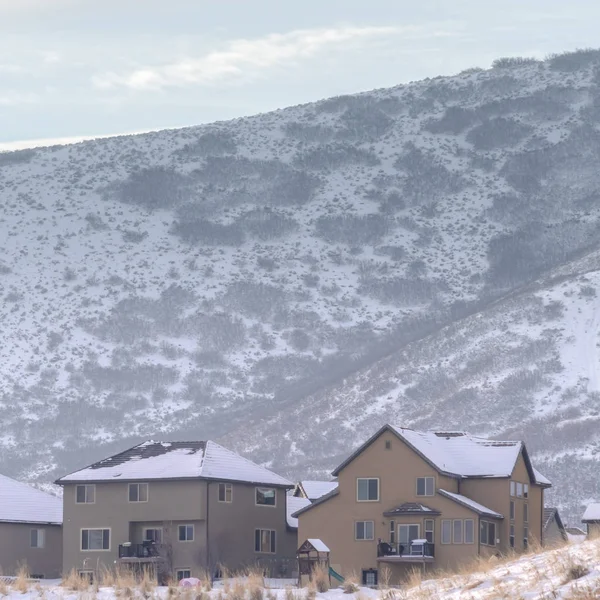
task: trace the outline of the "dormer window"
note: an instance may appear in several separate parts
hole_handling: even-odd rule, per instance
[[[378,501],[379,499],[379,478],[357,478],[357,501],[361,502]]]
[[[417,477],[416,494],[418,496],[434,496],[435,492],[435,481],[434,477]]]

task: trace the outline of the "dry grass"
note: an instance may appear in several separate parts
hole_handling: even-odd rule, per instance
[[[328,591],[330,587],[329,571],[327,566],[319,562],[313,570],[312,574],[312,578],[319,593],[323,593]]]
[[[6,584],[2,579],[0,576],[0,596],[7,596],[8,594],[8,588]]]
[[[563,585],[571,581],[577,580],[585,576],[589,573],[589,568],[579,563],[574,562],[572,559],[566,562],[564,575],[563,580]]]
[[[265,584],[263,576],[253,572],[248,577],[246,586],[250,600],[264,600],[264,590]]]
[[[379,571],[378,586],[380,590],[386,590],[390,588],[392,573],[391,569],[387,566],[383,566]]]
[[[246,594],[246,586],[239,580],[235,580],[231,586],[229,591],[226,597],[229,600],[245,600]]]
[[[15,580],[12,586],[14,589],[22,593],[26,593],[29,589],[30,581],[30,575],[27,566],[23,565],[18,569]]]
[[[348,577],[346,577],[342,585],[343,592],[346,594],[350,594],[355,593],[359,591],[358,578],[355,573],[351,573]]]
[[[285,600],[299,600],[298,594],[297,593],[294,589],[289,586],[288,585],[285,589]]]
[[[316,597],[317,591],[315,583],[312,581],[310,581],[307,586],[306,596],[307,600],[314,600]]]

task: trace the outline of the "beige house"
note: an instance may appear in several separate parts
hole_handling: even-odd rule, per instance
[[[62,571],[62,503],[61,499],[25,484],[0,475],[0,574],[13,575],[22,567],[26,567],[31,575],[36,578],[59,578]]]
[[[214,574],[222,566],[234,571],[252,565],[261,565],[274,576],[294,576],[297,531],[287,524],[287,490],[293,488],[293,483],[211,441],[181,442],[159,442],[149,441],[61,478],[56,482],[64,487],[64,521],[63,560],[65,572],[74,569],[92,578],[102,568],[111,568],[115,565],[132,567],[151,566],[162,580],[200,575],[204,571]]]
[[[590,503],[587,507],[582,518],[582,522],[587,526],[587,535],[590,537],[600,537],[600,503]]]
[[[544,508],[543,523],[542,542],[544,546],[549,547],[560,545],[568,541],[567,534],[561,518],[557,508],[551,507]]]
[[[458,432],[422,432],[385,425],[333,471],[339,487],[294,514],[299,522],[298,540],[318,538],[331,550],[330,565],[341,575],[362,574],[363,583],[375,585],[382,567],[388,567],[393,580],[400,580],[416,566],[426,569],[454,568],[479,556],[488,556],[509,551],[524,551],[532,540],[542,540],[544,489],[552,485],[532,465],[524,443],[516,441],[493,441]]]

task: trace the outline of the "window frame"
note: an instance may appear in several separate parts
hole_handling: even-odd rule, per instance
[[[186,567],[182,568],[180,567],[175,569],[175,577],[178,583],[183,579],[191,578],[192,574],[192,569]],[[186,577],[183,577],[179,578],[179,573],[183,573],[186,572],[190,574]]]
[[[401,538],[400,531],[403,526],[409,528],[410,533],[410,527],[417,527],[417,537],[413,539],[421,539],[421,523],[401,523],[397,525],[398,529],[398,533],[397,537],[399,546],[403,544]],[[411,541],[409,536],[408,542],[409,546],[406,550],[410,550],[410,545]]]
[[[195,524],[191,523],[184,523],[182,524],[178,524],[178,532],[177,541],[181,543],[193,543],[195,540]],[[185,528],[185,539],[181,539],[181,534],[182,528]],[[191,528],[192,535],[191,538],[188,538],[187,533],[188,535],[188,528]]]
[[[389,537],[390,543],[391,545],[395,545],[397,537],[396,536],[396,524],[395,520],[390,520]]]
[[[374,587],[378,585],[378,569],[374,569],[362,569],[362,585],[369,587]],[[371,575],[373,578],[373,583],[369,583],[368,580]]]
[[[163,527],[144,527],[143,530],[143,541],[153,541],[157,543],[161,544],[163,540]],[[160,540],[158,541],[154,539],[150,539],[146,536],[148,531],[152,531],[154,532],[159,531],[160,533]]]
[[[86,527],[80,529],[80,535],[79,544],[81,552],[110,552],[112,547],[112,527]],[[108,548],[103,548],[99,549],[95,548],[89,548],[89,531],[102,531],[102,540],[104,546],[104,532],[108,530]],[[83,548],[83,534],[84,530],[88,532],[88,549]]]
[[[523,498],[523,484],[519,482],[516,482],[516,497],[519,498]]]
[[[452,536],[453,530],[452,519],[441,519],[441,535],[440,542],[444,545],[448,545],[452,544]],[[445,526],[448,525],[450,529],[449,530],[449,534],[448,538],[445,538]],[[443,540],[448,539],[448,542]]]
[[[512,480],[510,482],[510,496],[512,497],[516,497],[516,482]]]
[[[357,477],[356,482],[356,502],[379,502],[381,494],[380,493],[380,477]],[[359,495],[360,485],[360,481],[367,481],[367,496],[371,495],[370,494],[371,488],[369,482],[373,481],[377,481],[377,498],[373,499],[369,498],[365,499],[360,499]]]
[[[475,543],[475,519],[465,519],[464,521],[463,544],[471,545]],[[467,525],[469,522],[471,525],[471,542],[467,538]]]
[[[433,519],[424,519],[424,539],[428,539],[428,543],[434,544],[435,542],[435,520]],[[431,542],[427,537],[427,533],[431,533]],[[428,523],[431,523],[431,528],[429,529],[428,527]]]
[[[388,440],[385,440],[385,445],[384,443],[385,450],[391,450],[392,448],[392,442],[390,439],[386,439]]]
[[[233,500],[233,484],[226,482],[219,482],[218,489],[218,503],[231,504]],[[223,488],[223,499],[221,499],[221,491]],[[229,500],[227,498],[229,494]],[[275,503],[276,501],[276,495],[275,497]],[[256,502],[256,496],[255,499]]]
[[[513,549],[515,548],[516,541],[515,536],[515,525],[510,523],[509,528],[509,546],[512,550]]]
[[[262,554],[277,554],[277,531],[273,529],[263,528],[255,528],[254,543],[254,549],[255,553]],[[263,532],[269,532],[269,542],[270,550],[264,550],[262,545],[263,537],[262,539]],[[257,541],[259,541],[259,549],[257,549]]]
[[[147,503],[149,500],[149,484],[146,482],[134,482],[128,484],[127,492],[128,496],[128,503],[136,504],[143,503]],[[146,492],[146,500],[140,500],[140,490],[143,488],[140,486],[145,486]],[[131,490],[137,488],[137,500],[131,500]]]
[[[480,530],[479,534],[480,538],[480,544],[491,547],[495,547],[497,545],[496,540],[497,536],[496,534],[497,526],[495,522],[482,519],[480,521]],[[482,529],[484,529],[486,534],[486,541],[483,540]],[[493,530],[493,536],[492,541],[490,544],[490,530]]]
[[[525,524],[523,528],[523,545],[524,549],[528,549],[529,545],[529,528],[527,524]]]
[[[529,506],[527,502],[526,501],[523,505],[523,521],[525,524],[529,523]]]
[[[510,504],[509,515],[510,520],[515,520],[516,510],[515,500],[510,500]]]
[[[463,545],[464,533],[464,521],[461,519],[452,519],[452,544],[459,545]],[[457,540],[457,532],[461,533],[460,534],[460,540]],[[458,524],[458,529],[456,528]]]
[[[75,489],[75,503],[80,505],[87,504],[96,504],[96,484],[76,484]],[[78,491],[80,488],[84,488],[84,501],[80,502],[78,499]],[[93,489],[93,501],[88,501],[88,489]]]
[[[260,486],[255,486],[255,506],[267,507],[274,508],[277,506],[277,488],[271,488]],[[258,496],[259,490],[266,490],[274,492],[273,496],[274,500],[273,504],[263,503],[258,503]]]
[[[418,497],[431,497],[435,496],[436,485],[435,484],[435,476],[426,476],[422,477],[416,477],[416,484],[415,495]],[[419,480],[424,480],[424,494],[419,494]],[[432,493],[430,494],[427,493],[427,484],[428,480],[432,480]]]
[[[45,547],[46,536],[45,535],[45,528],[30,528],[30,538],[29,543],[30,541],[29,547],[32,549],[44,549]],[[34,532],[36,532],[36,545],[33,545],[32,541],[33,541],[32,537]],[[41,540],[41,546],[40,543],[40,538]]]
[[[375,540],[375,529],[373,520],[362,520],[360,521],[354,521],[354,537],[355,541],[366,541],[366,542]],[[363,533],[365,537],[359,538],[358,535],[358,527],[359,523],[363,525]],[[371,524],[371,537],[366,537],[367,531],[367,524]]]
[[[529,484],[525,483],[524,485],[523,483],[523,498],[528,499],[529,497]]]

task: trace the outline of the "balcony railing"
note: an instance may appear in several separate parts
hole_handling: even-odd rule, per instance
[[[163,545],[150,541],[139,543],[123,544],[119,545],[118,554],[120,559],[128,558],[145,559],[161,558],[163,555]]]
[[[382,542],[378,542],[377,553],[378,558],[387,557],[395,557],[408,559],[413,558],[433,558],[435,549],[434,544],[424,540],[414,540],[406,544]]]

